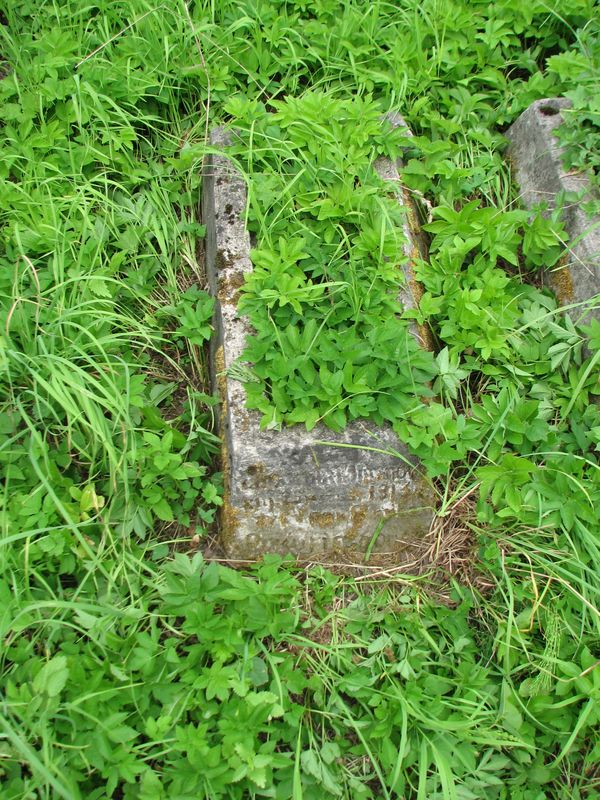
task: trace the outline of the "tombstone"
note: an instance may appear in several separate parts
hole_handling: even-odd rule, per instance
[[[569,237],[568,251],[559,268],[547,271],[543,277],[544,282],[556,295],[561,306],[576,306],[567,310],[575,322],[585,310],[582,305],[600,293],[600,217],[590,218],[582,206],[591,198],[589,178],[583,172],[568,172],[563,165],[563,149],[556,138],[555,129],[563,122],[562,111],[570,108],[571,104],[567,98],[537,100],[531,105],[508,130],[506,135],[510,143],[508,150],[514,177],[520,188],[522,201],[528,209],[544,203],[548,206],[548,214],[556,207],[557,197],[562,192],[577,193],[581,198],[578,202],[567,202],[561,210],[561,218]],[[600,320],[600,308],[592,310],[591,314]]]
[[[399,441],[390,427],[380,427],[367,421],[353,421],[340,433],[334,433],[319,423],[310,433],[298,425],[276,430],[260,430],[260,413],[246,409],[244,385],[228,371],[243,356],[246,338],[252,331],[247,320],[237,315],[237,303],[245,275],[252,270],[249,234],[244,224],[247,199],[245,182],[227,157],[215,153],[206,159],[203,180],[203,220],[206,226],[206,264],[210,288],[217,301],[211,359],[213,381],[220,398],[220,427],[225,490],[221,521],[221,538],[226,553],[233,559],[257,558],[266,553],[292,554],[306,560],[331,558],[362,561],[366,552],[393,558],[395,564],[417,563],[426,548],[425,540],[434,515],[435,493],[422,474],[417,461]],[[375,166],[381,176],[398,182],[398,201],[406,206],[406,252],[409,257],[400,296],[407,307],[418,303],[419,291],[411,266],[419,248],[417,216],[401,183],[396,166],[387,159],[379,159]],[[211,144],[216,152],[229,144],[229,134],[221,128],[212,131]],[[415,327],[412,334],[424,338],[426,334]],[[393,124],[403,124],[400,117],[392,119]]]

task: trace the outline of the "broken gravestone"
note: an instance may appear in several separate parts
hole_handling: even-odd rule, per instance
[[[230,558],[254,558],[270,552],[295,555],[305,559],[336,557],[362,561],[366,553],[393,554],[395,564],[408,564],[421,558],[434,512],[434,492],[419,472],[418,465],[389,427],[379,427],[366,421],[351,422],[342,433],[334,433],[320,424],[309,432],[297,425],[279,430],[260,430],[260,413],[247,409],[243,383],[235,379],[231,366],[240,363],[251,328],[246,319],[237,315],[238,292],[251,268],[249,234],[245,226],[247,195],[244,181],[229,159],[218,153],[228,144],[230,134],[219,128],[212,132],[211,143],[216,153],[206,159],[203,180],[203,220],[206,226],[206,262],[210,288],[216,300],[215,323],[211,361],[213,380],[220,397],[220,425],[225,492],[220,537]],[[419,250],[415,210],[400,183],[396,165],[382,158],[375,165],[381,177],[398,182],[398,201],[406,207],[406,253],[409,262],[404,269],[405,277],[400,296],[406,307],[414,307],[420,294],[410,264]],[[415,336],[425,334],[413,328]]]
[[[591,200],[591,186],[585,173],[567,171],[563,165],[563,150],[555,134],[555,129],[563,122],[562,111],[571,107],[571,102],[565,98],[538,100],[531,105],[507,131],[506,136],[510,142],[508,153],[513,169],[513,174],[520,188],[522,201],[528,209],[545,203],[549,213],[554,210],[561,195],[575,193],[579,199],[575,202],[568,200],[561,209],[561,218],[569,239],[567,255],[559,267],[544,274],[544,283],[552,289],[561,305],[570,306],[569,313],[575,322],[585,310],[582,306],[600,293],[600,218],[591,218],[584,209],[585,202]],[[600,320],[600,307],[591,313]]]

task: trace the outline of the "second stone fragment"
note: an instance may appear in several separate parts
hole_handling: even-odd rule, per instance
[[[528,208],[544,205],[552,212],[559,199],[567,193],[577,196],[577,200],[570,199],[561,207],[561,218],[569,237],[567,254],[560,268],[547,271],[544,275],[544,281],[555,293],[560,304],[571,307],[568,314],[576,321],[585,310],[585,305],[600,293],[600,218],[588,216],[584,207],[591,196],[590,182],[584,172],[568,172],[563,165],[563,150],[556,136],[556,128],[563,122],[563,116],[571,106],[570,101],[564,98],[536,100],[505,133],[510,142],[508,153],[515,178],[520,188],[522,202]],[[591,314],[600,320],[600,301],[598,307],[592,308]]]

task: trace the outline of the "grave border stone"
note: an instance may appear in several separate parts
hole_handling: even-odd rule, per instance
[[[237,303],[245,275],[251,270],[250,237],[245,225],[247,194],[243,177],[223,152],[234,133],[217,127],[211,134],[212,153],[205,161],[203,179],[202,218],[206,228],[206,266],[210,289],[216,302],[211,358],[212,379],[222,404],[219,412],[225,492],[221,521],[221,539],[226,553],[234,559],[255,558],[269,552],[290,553],[305,559],[339,557],[361,561],[368,549],[381,558],[392,557],[396,563],[418,563],[425,551],[436,502],[434,489],[421,473],[417,459],[411,456],[389,426],[379,427],[367,421],[353,421],[340,433],[334,433],[320,424],[309,433],[299,425],[277,430],[259,430],[259,413],[246,409],[244,387],[231,368],[242,357],[250,327],[246,319],[237,315]],[[407,207],[405,230],[408,260],[403,269],[405,277],[401,298],[408,308],[417,305],[420,289],[413,272],[414,259],[422,253],[416,211],[406,190],[401,186],[396,165],[388,159],[379,159],[375,167],[381,176],[396,183],[398,201]],[[412,332],[425,346],[428,342],[427,332],[413,325]],[[391,124],[403,124],[402,118],[395,114]]]

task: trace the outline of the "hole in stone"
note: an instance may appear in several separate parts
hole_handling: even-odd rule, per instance
[[[550,104],[545,104],[539,107],[540,113],[545,116],[554,116],[559,114],[559,108],[554,105]]]

